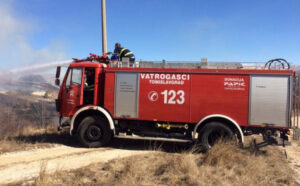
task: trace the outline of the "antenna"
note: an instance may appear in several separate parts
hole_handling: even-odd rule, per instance
[[[106,56],[107,50],[107,40],[106,25],[106,0],[102,0],[102,50],[103,56]]]

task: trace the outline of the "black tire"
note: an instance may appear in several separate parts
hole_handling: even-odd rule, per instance
[[[99,147],[107,145],[111,140],[112,136],[112,132],[106,120],[98,116],[88,116],[82,120],[78,128],[78,137],[81,144],[86,147],[91,148]]]
[[[232,130],[224,124],[220,122],[209,122],[200,130],[199,135],[199,141],[201,145],[203,151],[205,151],[211,148],[217,141],[222,140],[233,140],[235,136]]]

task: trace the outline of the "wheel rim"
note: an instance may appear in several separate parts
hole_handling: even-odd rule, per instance
[[[102,133],[101,128],[95,125],[90,125],[87,130],[86,132],[86,136],[89,141],[94,141],[98,140],[102,137]]]

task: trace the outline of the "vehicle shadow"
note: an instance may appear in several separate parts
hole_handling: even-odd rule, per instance
[[[192,144],[190,143],[185,143],[158,141],[141,140],[127,139],[120,139],[114,138],[112,142],[109,146],[110,147],[118,149],[135,150],[141,150],[158,151],[162,151],[172,153],[176,153],[190,151],[192,150]]]
[[[155,141],[141,140],[125,139],[121,139],[113,138],[110,144],[105,148],[122,149],[127,150],[162,151],[171,153],[190,152],[197,152],[201,151],[199,147],[190,143],[179,143],[173,142]],[[28,144],[59,144],[72,147],[79,148],[85,148],[80,143],[76,136],[72,136],[67,132],[57,132],[51,131],[53,132],[48,132],[36,134],[26,135],[20,135],[13,137],[9,137],[8,140],[16,141],[19,144],[25,143]],[[269,145],[274,145],[274,141],[261,141],[257,142],[256,140],[252,140],[249,144],[243,147],[243,149],[247,150],[255,154],[265,154],[266,152],[263,148]]]
[[[43,144],[41,143],[48,144],[60,144],[73,147],[80,147],[74,136],[70,136],[70,134],[66,132],[56,132],[50,131],[52,132],[47,132],[32,134],[21,134],[17,136],[8,137],[7,140],[14,141],[21,144],[21,143],[32,144]]]
[[[192,145],[188,143],[181,143],[169,142],[155,141],[141,140],[125,139],[121,139],[113,138],[110,144],[105,147],[110,148],[118,149],[135,150],[142,150],[161,151],[173,153],[179,152],[188,151],[192,149]],[[77,148],[84,148],[80,143],[76,136],[72,136],[67,132],[44,132],[46,133],[34,134],[24,135],[20,135],[8,138],[8,140],[15,141],[20,144],[22,143],[31,144],[42,144],[40,143],[49,144],[59,144]]]

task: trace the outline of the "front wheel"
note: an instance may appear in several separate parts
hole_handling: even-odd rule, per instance
[[[112,137],[112,133],[106,120],[98,116],[89,116],[85,118],[81,121],[81,122],[78,129],[78,134],[79,140],[83,146],[90,148],[100,147],[103,146],[107,145],[110,141]]]
[[[209,123],[208,123],[200,130],[199,135],[199,140],[203,149],[203,151],[205,151],[211,148],[214,144],[220,140],[224,140],[226,141],[231,140],[235,138],[235,136],[231,129],[224,124],[219,122],[211,122]]]

